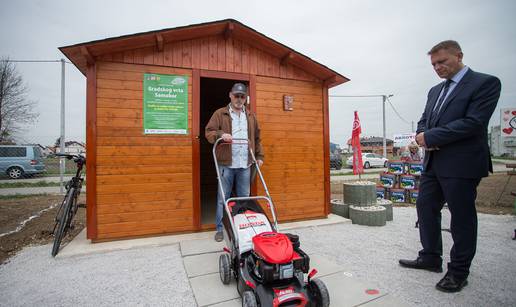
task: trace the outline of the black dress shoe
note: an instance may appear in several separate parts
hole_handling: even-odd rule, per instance
[[[460,278],[449,273],[448,273],[436,284],[436,288],[441,291],[446,292],[452,293],[453,292],[458,292],[462,290],[468,283],[466,278]]]
[[[415,259],[417,260],[411,260],[401,259],[399,260],[399,264],[403,267],[411,268],[416,269],[421,269],[430,271],[440,273],[443,271],[441,265],[431,264],[425,262],[420,258]]]

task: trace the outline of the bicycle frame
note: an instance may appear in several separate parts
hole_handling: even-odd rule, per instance
[[[244,200],[265,200],[268,202],[268,206],[272,214],[273,220],[273,224],[275,231],[278,231],[277,219],[273,202],[259,166],[256,160],[253,150],[249,147],[248,149],[252,159],[251,165],[254,164],[265,192],[266,196],[233,197],[225,199],[225,195],[220,176],[220,172],[217,158],[216,153],[216,149],[218,145],[249,145],[249,139],[241,139],[233,138],[231,142],[224,142],[221,137],[215,141],[212,149],[215,166],[217,177],[218,185],[223,199],[224,209],[228,215],[234,237],[238,243],[238,234],[229,210],[229,202],[233,201]]]
[[[86,162],[85,158],[80,155],[58,154],[55,156],[64,157],[70,160],[72,159],[77,165],[77,170],[75,176],[67,183],[66,188],[67,191],[56,215],[54,227],[52,232],[55,236],[52,251],[52,256],[56,256],[60,249],[61,241],[68,231],[72,224],[73,219],[78,209],[77,199],[80,194],[80,191],[82,187],[83,178],[81,177],[83,168]],[[56,234],[56,228],[59,224],[59,227]]]

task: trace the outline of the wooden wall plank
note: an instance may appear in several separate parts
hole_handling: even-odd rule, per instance
[[[230,36],[230,38],[226,39],[226,44],[225,48],[226,54],[226,61],[225,59],[226,65],[226,71],[229,72],[234,72],[234,55],[233,40]]]
[[[320,217],[325,216],[325,188],[323,119],[322,108],[323,101],[322,86],[320,82],[311,82],[256,76],[256,82],[257,112],[262,132],[262,142],[265,154],[265,164],[263,168],[263,172],[272,196],[278,209],[278,218],[282,221]],[[275,74],[281,74],[279,63],[273,58],[265,54],[258,58],[258,73],[264,70],[271,71]],[[288,112],[283,110],[283,98],[285,94],[294,95],[294,111]],[[303,131],[302,135],[291,132],[293,131]],[[260,59],[264,64],[264,68],[260,69]],[[263,192],[262,188],[258,186],[258,193]]]
[[[325,211],[324,211],[326,215],[330,213],[330,199],[331,195],[330,186],[330,142],[329,119],[329,102],[328,89],[327,85],[322,87],[323,101],[323,124],[324,158],[324,189]]]
[[[209,43],[208,47],[209,53],[208,51],[209,60],[209,64],[208,66],[210,70],[217,70],[218,68],[218,62],[217,64],[218,58],[218,52],[217,37],[213,36],[209,37]]]
[[[197,69],[201,68],[201,40],[199,39],[194,39],[196,40],[192,40],[192,68]]]
[[[112,202],[99,203],[97,210],[99,215],[142,212],[149,211],[169,210],[180,209],[187,209],[191,208],[191,201],[183,199],[170,199],[166,200],[156,200],[151,202],[147,201],[127,203],[110,203]]]
[[[155,227],[159,227],[159,232],[172,232],[176,229],[192,229],[192,135],[144,135],[142,129],[142,86],[144,73],[181,74],[191,77],[191,70],[156,65],[156,53],[150,53],[152,57],[153,65],[130,65],[121,63],[99,62],[96,96],[100,104],[96,111],[97,145],[95,149],[98,163],[94,177],[98,178],[96,188],[96,200],[102,208],[96,217],[103,226],[99,228],[95,240],[113,238],[122,234],[129,235],[156,233]],[[171,61],[172,65],[182,66],[184,62],[188,63],[190,55],[188,43],[165,44],[162,62]],[[169,203],[170,207],[162,206],[153,207],[149,200],[154,198]],[[141,49],[137,55],[138,60],[150,62],[145,49]],[[190,78],[188,94],[189,111],[192,106],[192,87]],[[142,228],[137,231],[131,228],[134,223],[141,223]],[[156,219],[156,223],[151,225],[144,219]],[[126,208],[126,199],[134,204]],[[192,115],[190,110],[189,125],[191,127]],[[176,213],[175,217],[171,215],[173,209]],[[135,208],[142,211],[134,212]]]
[[[256,75],[257,73],[257,51],[255,48],[249,47],[249,73],[253,75]]]
[[[158,211],[147,210],[145,211],[110,214],[99,214],[98,219],[99,225],[110,224],[119,224],[131,222],[141,222],[154,221],[158,222],[161,220],[177,220],[181,221],[190,220],[192,217],[192,212],[191,208],[172,208],[168,210],[162,209]]]
[[[97,148],[97,119],[96,115],[97,101],[97,97],[96,92],[97,88],[96,84],[97,72],[97,64],[88,66],[87,75],[87,89],[86,98],[87,102],[86,107],[86,150],[88,154],[86,168],[86,176],[88,179],[86,182],[86,199],[87,207],[86,211],[87,227],[87,239],[94,239],[98,238],[97,219],[96,189],[97,185],[96,179],[97,177],[97,164],[96,160]]]
[[[164,46],[163,57],[164,55],[163,65],[168,66],[173,66],[173,47],[172,43],[165,43]]]
[[[154,63],[154,48],[152,47],[145,47],[147,48],[142,48],[143,56],[143,63],[140,64],[153,65]]]
[[[209,69],[210,56],[209,43],[209,38],[203,38],[201,41],[200,64],[201,62],[200,68],[205,69]]]
[[[234,57],[233,55],[234,67],[234,71],[240,73],[242,72],[242,44],[240,40],[236,39],[234,39],[233,42],[233,51]]]
[[[249,49],[250,49],[249,45],[244,42],[241,43],[241,48],[242,66],[242,72],[245,73],[249,73],[250,69],[249,68],[249,55],[250,57]]]
[[[288,63],[281,65],[281,58],[275,53],[270,53],[266,50],[255,48],[254,43],[232,37],[225,39],[223,35],[219,34],[193,39],[181,40],[164,43],[162,51],[157,50],[156,45],[143,48],[138,48],[131,51],[118,52],[103,54],[98,59],[102,61],[131,63],[173,67],[208,69],[215,71],[238,72],[285,79],[302,80],[313,82],[323,82],[320,79],[304,71],[302,67],[298,67]]]
[[[124,51],[124,55],[123,62],[126,63],[134,63],[134,51],[132,50],[126,50],[128,51]]]
[[[183,41],[182,46],[183,50],[182,51],[182,67],[192,67],[192,41],[190,40],[186,40],[188,41]]]
[[[104,205],[115,205],[121,208],[124,204],[131,203],[144,203],[151,204],[155,202],[175,200],[187,200],[191,199],[191,192],[189,191],[173,190],[175,191],[155,192],[151,192],[147,191],[138,193],[133,191],[123,194],[109,194],[97,195],[97,203]],[[125,208],[119,212],[128,212],[129,208]]]
[[[140,223],[133,223],[130,225],[124,225],[124,227],[116,228],[117,224],[113,224],[103,225],[102,230],[103,234],[98,237],[94,242],[102,242],[102,241],[127,238],[131,238],[141,236],[158,235],[179,232],[192,231],[191,226],[181,226],[184,224],[188,224],[188,220],[182,221],[184,222],[169,223],[168,224],[166,220],[159,224],[153,224],[152,222]]]
[[[201,155],[200,144],[200,101],[200,69],[194,69],[193,72],[192,85],[193,93],[192,120],[193,124],[192,131],[192,187],[193,191],[192,192],[193,221],[192,227],[197,230],[201,230],[201,164],[200,159]]]
[[[217,42],[217,70],[220,71],[225,71],[226,69],[226,43],[223,37],[218,37]]]

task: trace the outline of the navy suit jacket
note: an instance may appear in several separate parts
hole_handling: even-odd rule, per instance
[[[445,82],[439,84],[430,89],[425,109],[417,126],[417,133],[424,132],[424,138],[428,148],[438,146],[439,150],[426,152],[424,160],[424,171],[430,167],[437,176],[457,178],[479,178],[488,176],[488,171],[492,171],[492,163],[488,145],[487,130],[489,121],[495,109],[500,95],[501,87],[500,80],[493,76],[476,72],[469,69],[445,101],[436,119],[430,120],[430,116]]]

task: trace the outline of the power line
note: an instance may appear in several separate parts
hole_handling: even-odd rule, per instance
[[[408,124],[410,124],[412,123],[408,121],[403,118],[394,107],[389,98],[388,96],[387,99],[387,100],[389,104],[392,108],[398,117],[403,121]]]
[[[386,95],[329,95],[329,97],[346,98],[353,97],[357,98],[355,97],[382,97]]]
[[[6,62],[21,63],[25,62],[26,63],[49,63],[58,62],[62,62],[62,60],[12,60],[8,59],[6,60],[2,59],[0,62]],[[72,63],[68,61],[63,61],[68,64],[72,64]]]

